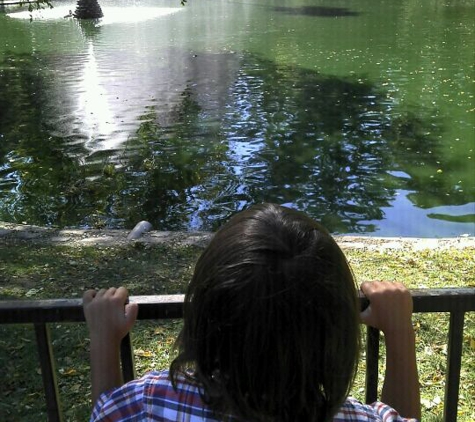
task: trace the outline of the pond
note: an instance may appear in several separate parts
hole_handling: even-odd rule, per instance
[[[303,210],[322,222],[331,232],[385,236],[447,237],[475,233],[475,4],[472,0],[328,1],[274,0],[189,0],[185,8],[176,0],[101,1],[103,20],[81,22],[65,16],[76,7],[73,1],[54,1],[54,8],[31,13],[13,6],[2,7],[0,18],[0,220],[63,227],[130,228],[145,218],[158,230],[214,230],[236,212],[258,201],[276,202]]]

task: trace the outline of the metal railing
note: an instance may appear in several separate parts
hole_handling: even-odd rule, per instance
[[[51,338],[48,324],[63,322],[83,322],[84,318],[81,299],[55,299],[53,300],[42,300],[0,301],[0,324],[30,323],[34,325],[44,387],[48,419],[50,421],[62,421],[62,415]],[[448,347],[443,420],[447,422],[456,421],[459,390],[465,313],[475,311],[475,288],[449,288],[445,289],[431,289],[411,290],[415,313],[438,312],[450,312],[448,337]],[[139,303],[138,320],[182,318],[184,295],[166,295],[164,296],[132,296],[129,301]],[[370,327],[367,331],[366,356],[366,402],[370,403],[377,400],[379,348],[380,332]],[[136,378],[130,336],[126,336],[121,345],[121,357],[124,380],[128,381]]]

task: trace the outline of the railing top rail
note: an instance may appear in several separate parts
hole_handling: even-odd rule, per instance
[[[414,306],[414,312],[448,312],[457,311],[464,312],[475,311],[475,287],[469,287],[465,288],[452,288],[430,289],[410,289],[413,298]]]
[[[82,299],[47,299],[43,300],[22,300],[0,301],[0,323],[37,323],[60,322],[77,322],[84,321],[82,306]],[[410,290],[414,301],[414,312],[451,312],[458,311],[462,312],[475,311],[475,287],[471,288],[416,289]],[[159,319],[182,318],[184,295],[151,295],[149,296],[131,296],[129,300],[139,304],[139,312],[138,319]]]
[[[82,307],[82,299],[47,299],[43,300],[26,300],[0,301],[0,323],[37,323],[60,322],[80,322],[85,320]],[[182,309],[183,307],[184,295],[156,295],[152,296],[131,296],[128,300],[139,304],[139,312],[138,319],[160,319],[181,318],[183,315]]]

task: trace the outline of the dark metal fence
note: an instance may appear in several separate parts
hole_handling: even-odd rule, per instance
[[[0,301],[0,324],[30,323],[34,325],[43,381],[49,421],[62,421],[62,416],[58,391],[54,358],[48,323],[69,322],[83,322],[82,299],[56,299],[50,300]],[[448,336],[448,350],[446,374],[444,410],[444,422],[456,421],[460,378],[464,320],[465,313],[475,311],[475,288],[448,288],[446,289],[433,289],[411,290],[415,313],[436,312],[450,312],[450,318]],[[129,301],[139,303],[138,320],[182,318],[183,295],[169,295],[167,296],[132,296]],[[366,369],[366,403],[376,401],[378,385],[379,331],[369,327],[367,331]],[[135,378],[131,339],[128,335],[123,341],[121,347],[122,370],[125,382]]]

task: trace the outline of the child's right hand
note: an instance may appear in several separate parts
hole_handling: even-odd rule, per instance
[[[376,328],[380,330],[386,335],[396,334],[408,330],[412,330],[412,319],[413,303],[411,294],[403,284],[395,282],[376,281],[378,282],[366,282],[361,285],[361,290],[370,302],[370,306],[361,313],[361,321],[365,324]]]
[[[138,305],[135,303],[127,303],[128,299],[128,291],[124,287],[116,288],[102,289],[98,291],[94,290],[89,290],[84,293],[83,298],[83,307],[86,320],[89,329],[91,340],[105,347],[116,347],[134,325],[138,312]]]

